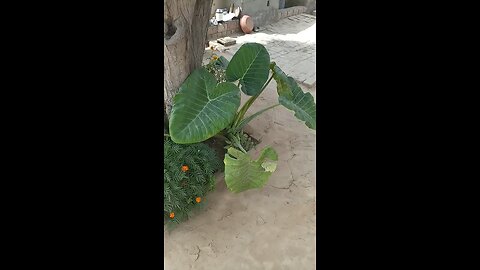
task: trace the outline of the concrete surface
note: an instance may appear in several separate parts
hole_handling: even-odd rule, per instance
[[[230,270],[316,270],[316,170],[315,166],[316,132],[307,128],[305,124],[296,119],[291,111],[280,106],[268,111],[252,121],[247,131],[262,142],[250,154],[256,158],[261,150],[268,145],[274,147],[279,157],[277,168],[264,188],[249,190],[235,195],[228,191],[222,174],[218,174],[216,190],[204,197],[205,209],[170,232],[165,231],[164,253],[165,269],[172,270],[201,269]],[[277,61],[283,69],[287,69],[287,63],[293,64],[298,63],[298,58],[313,58],[305,61],[314,63],[315,45],[305,32],[299,35],[304,29],[291,28],[286,25],[280,25],[269,28],[268,34],[265,32],[238,38],[237,42],[261,40],[271,52],[272,60]],[[273,80],[249,110],[248,115],[277,102],[276,84]],[[304,68],[290,69],[290,75],[301,79],[306,77]],[[316,100],[316,88],[303,86],[303,90],[310,92]],[[216,53],[231,59],[233,48],[222,53]],[[304,22],[300,28],[310,27],[315,24]],[[206,59],[213,53],[206,51]],[[242,104],[246,101],[246,97],[242,95]]]
[[[236,45],[228,47],[218,46],[221,50],[226,49],[222,53],[207,51],[203,60],[208,62],[208,58],[214,53],[218,55],[222,55],[230,60],[243,43],[254,42],[259,43],[265,46],[270,55],[271,61],[275,61],[280,68],[287,74],[299,82],[308,87],[312,87],[316,85],[316,17],[305,13],[285,18],[273,24],[260,28],[260,32],[255,32],[251,34],[240,34],[232,35],[237,41]]]

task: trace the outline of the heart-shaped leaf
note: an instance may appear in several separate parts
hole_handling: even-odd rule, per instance
[[[268,180],[271,174],[275,171],[278,158],[277,154],[273,148],[267,147],[261,151],[260,157],[256,160],[252,160],[249,155],[242,152],[230,146],[224,160],[225,166],[225,180],[228,188],[231,192],[236,193],[255,188],[260,188],[264,186]]]
[[[275,65],[272,65],[273,77],[277,83],[277,92],[279,96],[279,103],[288,109],[295,111],[295,117],[300,120],[305,122],[306,126],[310,128],[316,130],[316,105],[313,96],[309,93],[304,93],[297,83],[292,77],[288,77],[280,68]]]
[[[232,82],[239,80],[241,85],[241,89],[246,95],[253,96],[259,93],[262,87],[268,79],[269,71],[270,57],[267,51],[263,45],[256,43],[247,43],[242,45],[232,58],[226,70],[227,81]]]
[[[217,85],[215,77],[204,68],[199,68],[192,72],[180,87],[179,92],[175,95],[169,123],[170,136],[175,143],[186,144],[201,142],[213,136],[225,128],[231,123],[240,104],[240,92],[237,86],[232,83],[221,83]]]

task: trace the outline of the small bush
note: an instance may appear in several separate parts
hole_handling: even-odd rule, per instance
[[[167,137],[164,141],[164,215],[166,223],[178,223],[187,219],[192,210],[204,203],[204,196],[215,187],[215,180],[213,174],[220,169],[222,162],[216,154],[214,150],[202,143],[185,145],[186,144],[176,144]]]
[[[222,56],[222,57],[219,58],[218,56],[214,55],[208,64],[203,66],[207,69],[205,70],[209,71],[215,77],[218,83],[226,82],[226,65],[228,65],[228,60]]]

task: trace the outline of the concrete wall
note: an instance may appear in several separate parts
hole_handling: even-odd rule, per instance
[[[316,8],[316,0],[285,0],[285,7],[302,6],[308,7],[306,13],[311,14],[312,14],[313,10],[317,9]]]
[[[236,7],[241,6],[243,15],[248,15],[253,18],[255,27],[261,27],[276,22],[281,19],[291,16],[303,13],[307,13],[311,14],[315,8],[316,0],[285,0],[285,8],[279,10],[280,0],[269,0],[269,6],[267,6],[267,0],[214,0],[212,5],[211,14],[214,17],[216,8],[229,8],[232,2]],[[210,25],[207,34],[207,40],[214,40],[223,37],[229,36],[233,34],[242,32],[239,24],[239,20],[236,19],[229,22],[221,23],[216,26]]]
[[[232,2],[236,7],[241,6],[242,8],[242,14],[248,15],[252,17],[254,21],[256,26],[262,26],[271,23],[275,21],[275,19],[271,19],[275,12],[274,10],[278,10],[280,0],[219,0],[214,0],[212,6],[211,12],[211,16],[214,16],[216,9],[221,8],[229,8]],[[269,5],[267,7],[267,1]]]
[[[248,15],[253,18],[254,24],[259,27],[275,22],[279,19],[277,15],[279,7],[279,0],[269,0],[269,6],[267,6],[267,0],[251,0],[249,1],[244,1],[243,6],[243,14]]]
[[[301,14],[306,12],[306,7],[302,6],[293,6],[295,7],[290,7],[283,9],[278,10],[278,16],[279,20],[284,18],[296,15]]]
[[[247,15],[248,13],[253,14],[257,11],[264,11],[270,9],[270,8],[279,9],[279,0],[251,0],[244,1],[243,5],[243,9]],[[267,2],[269,2],[269,6],[267,6]]]
[[[208,29],[207,36],[207,40],[215,40],[222,37],[230,36],[237,33],[242,33],[238,19],[236,19],[231,21],[220,24],[216,26],[211,25]],[[269,18],[264,21],[277,21],[284,18],[304,13],[306,12],[306,7],[302,6],[293,7],[282,9],[268,9],[260,12],[255,16],[258,17],[266,14],[272,17]],[[254,25],[259,26],[256,21]]]
[[[225,8],[229,9],[230,5],[233,3],[236,7],[241,6],[245,14],[253,14],[258,11],[264,11],[270,8],[274,8],[279,9],[279,0],[242,0],[214,0],[212,4],[211,15],[213,16],[217,8]],[[269,2],[269,6],[267,6],[267,1]]]
[[[222,8],[226,8],[229,9],[231,2],[230,0],[213,0],[211,12],[211,14],[210,18],[216,15],[215,14],[216,9]]]

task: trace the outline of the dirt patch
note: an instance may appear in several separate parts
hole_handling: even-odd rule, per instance
[[[253,158],[257,159],[261,150],[267,146],[272,146],[278,154],[279,159],[277,168],[264,188],[250,190],[236,194],[229,192],[226,186],[223,172],[216,173],[217,183],[215,190],[208,194],[205,199],[205,209],[198,213],[189,220],[179,225],[171,232],[165,231],[165,251],[164,256],[166,269],[233,269],[249,269],[253,270],[294,269],[315,270],[315,234],[316,212],[315,205],[316,175],[315,164],[316,132],[309,129],[293,115],[291,111],[279,106],[252,120],[246,128],[246,132],[261,142],[248,153]],[[252,106],[251,113],[272,105],[278,98],[276,91],[276,82],[272,82]],[[212,138],[209,142],[223,158],[225,151],[223,142],[217,138]],[[316,97],[316,90],[302,88]]]

